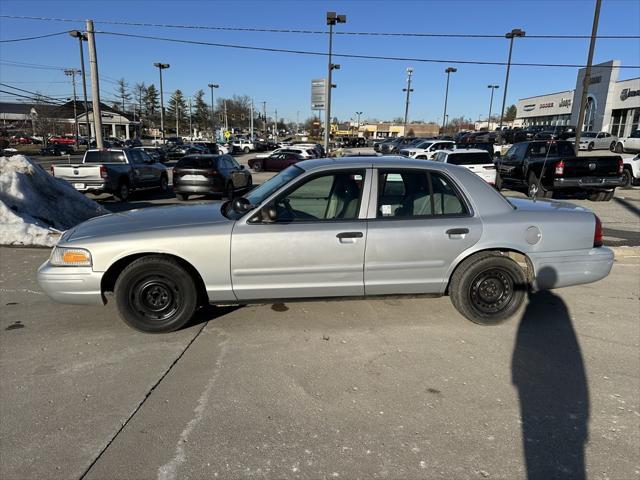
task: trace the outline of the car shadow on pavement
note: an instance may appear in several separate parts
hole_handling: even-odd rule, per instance
[[[190,321],[181,328],[180,330],[186,329],[207,322],[214,321],[231,313],[241,307],[239,305],[223,306],[205,305],[196,311],[196,312]]]
[[[582,353],[573,327],[568,309],[562,299],[550,291],[540,291],[529,295],[529,301],[518,328],[512,360],[512,380],[518,392],[521,416],[522,438],[528,480],[567,479],[586,479],[585,462],[585,446],[588,439],[588,429],[590,406],[587,379]],[[552,285],[556,277],[553,269],[541,273]]]

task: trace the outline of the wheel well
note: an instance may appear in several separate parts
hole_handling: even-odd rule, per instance
[[[516,250],[508,249],[487,249],[485,250],[477,251],[460,260],[452,272],[448,279],[445,295],[449,295],[449,287],[451,279],[456,271],[467,259],[484,254],[493,254],[507,256],[516,262],[524,271],[528,284],[532,284],[534,280],[534,272],[533,265],[528,257],[523,253]]]
[[[169,254],[150,253],[140,253],[127,256],[117,261],[109,267],[102,277],[101,284],[101,293],[106,304],[106,300],[105,293],[114,291],[117,279],[125,268],[139,258],[151,256],[156,256],[170,258],[176,261],[191,275],[195,282],[198,293],[198,300],[201,305],[208,303],[208,297],[204,282],[198,271],[187,261],[177,256]]]

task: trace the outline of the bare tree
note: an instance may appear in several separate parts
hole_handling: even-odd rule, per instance
[[[116,97],[120,100],[122,107],[122,112],[125,113],[125,103],[131,99],[131,95],[128,91],[128,85],[123,77],[117,82],[117,86]]]

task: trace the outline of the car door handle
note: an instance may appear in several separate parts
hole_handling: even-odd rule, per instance
[[[450,236],[453,235],[461,235],[470,233],[468,228],[453,228],[455,229],[450,229],[446,231],[446,234]]]
[[[357,238],[362,238],[364,233],[360,232],[341,232],[336,235],[337,239]]]

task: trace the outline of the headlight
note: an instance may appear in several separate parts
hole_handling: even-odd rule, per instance
[[[83,266],[92,266],[92,261],[90,252],[84,249],[74,248],[55,247],[50,258],[50,263],[54,266],[70,266],[74,267]]]

